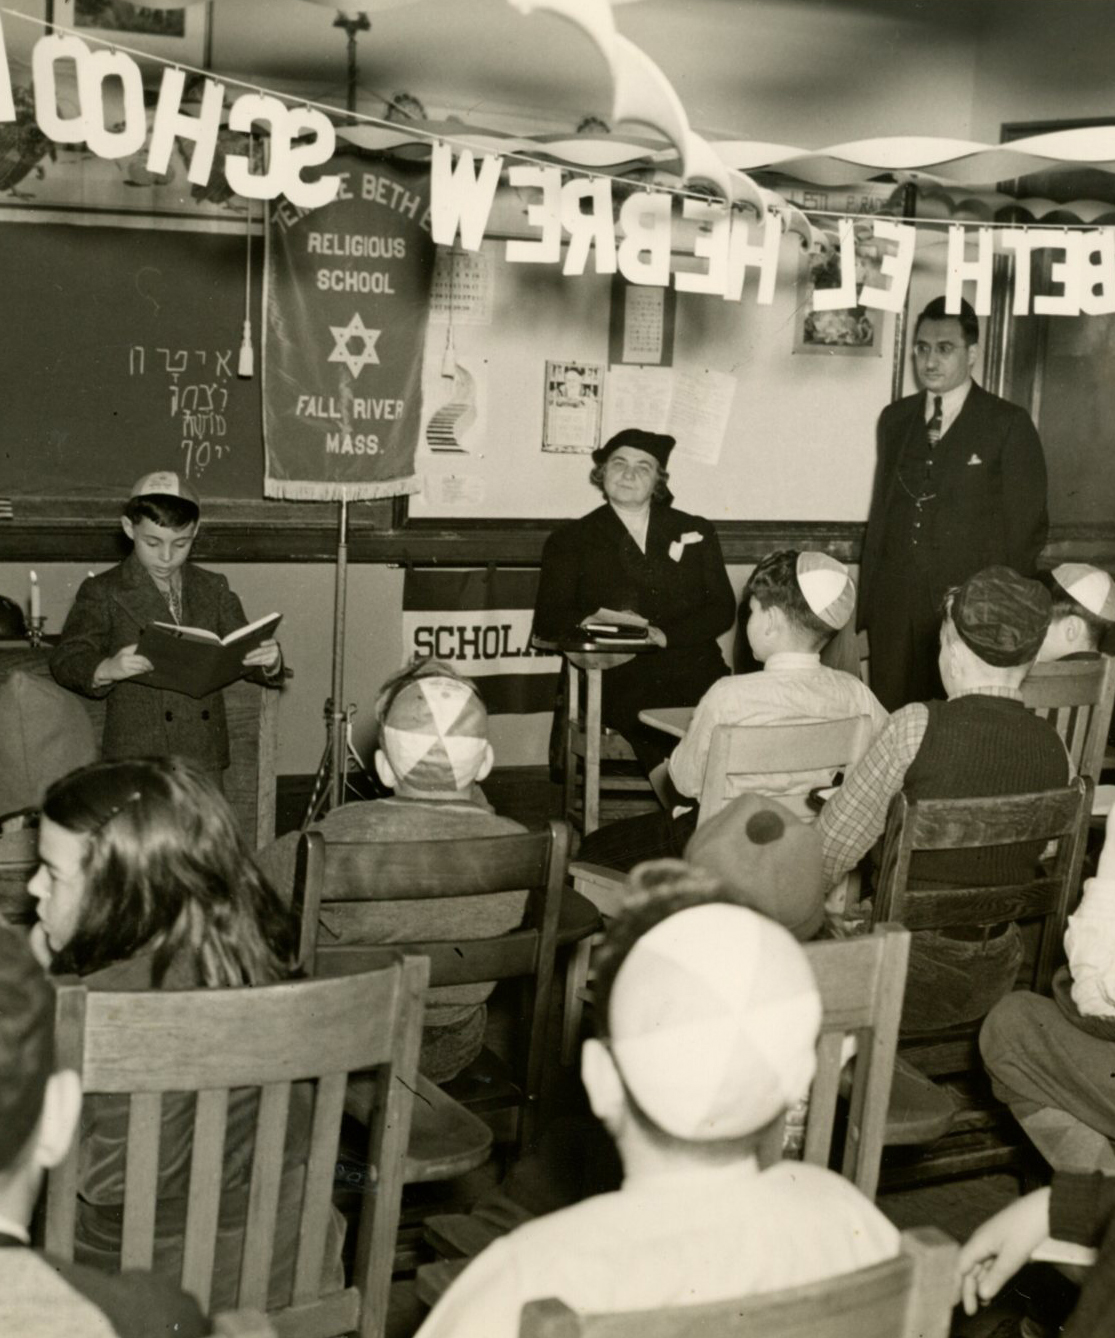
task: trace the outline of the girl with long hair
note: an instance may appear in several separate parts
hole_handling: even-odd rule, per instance
[[[38,904],[39,922],[32,931],[32,946],[54,974],[78,976],[90,990],[173,990],[254,986],[279,982],[296,974],[297,924],[258,870],[226,802],[198,768],[180,757],[97,762],[58,780],[45,795],[39,833],[39,866],[28,887]],[[128,1097],[93,1093],[85,1098],[82,1122],[76,1250],[78,1261],[118,1269],[122,1225]],[[212,1301],[213,1310],[235,1304],[254,1140],[257,1092],[241,1089],[229,1101],[221,1213]],[[195,1099],[184,1093],[163,1100],[154,1270],[177,1276],[181,1263]],[[312,1098],[308,1085],[294,1090],[288,1123],[281,1194],[279,1237],[289,1223],[289,1239],[276,1239],[269,1303],[277,1306],[289,1297]],[[326,1253],[322,1290],[341,1286],[339,1232]]]

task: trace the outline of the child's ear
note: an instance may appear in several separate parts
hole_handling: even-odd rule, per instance
[[[392,789],[397,788],[397,779],[393,769],[385,753],[381,748],[377,748],[374,755],[374,764],[377,775],[384,785]]]
[[[494,764],[494,751],[490,742],[486,742],[481,762],[474,776],[474,782],[482,782],[490,773]]]
[[[123,531],[128,539],[134,542],[135,537],[134,526],[130,518],[123,514],[120,519]]]
[[[609,1049],[597,1038],[589,1038],[583,1043],[581,1055],[581,1071],[583,1084],[593,1112],[609,1131],[614,1133],[619,1126],[625,1105],[623,1085]]]

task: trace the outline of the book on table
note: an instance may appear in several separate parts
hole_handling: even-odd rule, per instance
[[[282,617],[281,613],[272,613],[221,638],[209,630],[162,622],[150,622],[141,632],[135,651],[150,660],[153,670],[129,681],[158,688],[181,692],[194,697],[203,697],[237,680],[247,672],[243,664],[244,656],[272,636]]]

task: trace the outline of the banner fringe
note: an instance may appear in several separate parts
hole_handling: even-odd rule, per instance
[[[294,501],[352,501],[375,500],[419,493],[422,485],[419,475],[410,475],[401,478],[376,482],[354,482],[278,479],[266,477],[264,481],[264,497]]]

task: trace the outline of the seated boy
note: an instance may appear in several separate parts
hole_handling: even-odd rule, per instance
[[[702,696],[686,733],[668,760],[667,802],[671,812],[643,815],[604,827],[586,837],[579,853],[580,859],[623,870],[646,858],[681,855],[698,822],[697,800],[701,792],[713,729],[718,725],[784,725],[814,723],[866,714],[878,732],[889,718],[870,690],[854,675],[821,665],[820,650],[851,616],[855,605],[855,587],[844,565],[818,551],[779,550],[759,561],[745,591],[749,608],[745,633],[762,671],[721,678]],[[753,774],[738,789],[773,795],[802,794],[833,781],[831,771],[802,774]]]
[[[422,1338],[516,1338],[523,1304],[551,1295],[584,1312],[648,1310],[708,1302],[808,1283],[882,1261],[898,1251],[898,1232],[850,1182],[819,1166],[785,1161],[760,1172],[755,1153],[770,1124],[807,1093],[813,1076],[821,1004],[807,958],[788,932],[749,908],[725,902],[712,879],[672,860],[634,870],[631,902],[609,926],[594,983],[599,1038],[584,1042],[581,1073],[593,1110],[616,1142],[625,1171],[622,1187],[528,1222],[487,1246],[452,1284],[417,1333]]]
[[[1115,1069],[1115,808],[1108,814],[1104,845],[1094,878],[1086,879],[1081,903],[1068,921],[1064,944],[1069,966],[1056,974],[1052,1000],[1026,991],[1011,992],[991,1010],[981,1029],[980,1048],[997,1096],[1004,1101],[1055,1169],[1074,1171],[1102,1170],[1115,1173],[1115,1082],[1111,1079]]]
[[[224,576],[193,565],[188,560],[198,529],[201,508],[195,492],[177,473],[161,470],[138,479],[121,516],[122,529],[134,545],[132,554],[116,566],[82,582],[49,663],[58,684],[89,697],[108,697],[102,749],[105,759],[170,753],[187,756],[201,766],[219,786],[229,762],[229,739],[222,693],[198,698],[129,681],[151,670],[151,662],[135,652],[139,633],[153,620],[207,629],[223,637],[247,623],[243,608]],[[243,664],[259,681],[277,683],[283,674],[279,642],[270,639],[245,655]]]
[[[162,1278],[135,1271],[113,1276],[82,1265],[48,1258],[30,1248],[29,1226],[45,1171],[66,1157],[81,1114],[81,1084],[76,1072],[54,1070],[54,992],[23,938],[0,921],[0,1333],[25,1338],[53,1338],[64,1334],[79,1338],[194,1338],[210,1332],[195,1301]]]
[[[977,573],[948,596],[940,634],[939,668],[948,700],[902,706],[825,806],[818,822],[826,874],[832,885],[864,858],[884,832],[892,799],[901,791],[911,799],[987,797],[1056,788],[1068,784],[1070,763],[1054,726],[1025,709],[1019,689],[1043,642],[1050,618],[1050,599],[1044,586],[1005,567],[991,567]],[[1013,984],[1024,955],[1019,927],[1011,922],[986,929],[971,926],[917,931],[912,939],[903,1012],[903,1028],[921,1031],[979,1020]],[[1041,852],[1040,841],[975,850],[918,852],[911,863],[911,879],[917,887],[988,886],[1026,881],[1034,875]]]
[[[419,660],[383,684],[374,708],[380,737],[374,763],[380,779],[395,791],[394,797],[344,804],[314,826],[330,840],[445,840],[451,853],[453,839],[523,832],[521,824],[495,814],[478,788],[495,761],[487,733],[487,710],[475,686],[440,660]],[[465,939],[493,936],[514,928],[522,919],[526,894],[514,892],[449,899],[376,903],[381,942]],[[490,984],[434,988],[427,1003],[419,1067],[433,1082],[447,1082],[471,1062],[482,1048]],[[298,833],[292,831],[258,853],[257,863],[281,895],[289,900],[293,889]]]
[[[1115,625],[1115,582],[1107,572],[1088,564],[1066,563],[1039,577],[1051,592],[1052,610],[1050,625],[1037,658],[1039,662],[1069,659],[1094,659],[1099,655],[1104,641]]]

